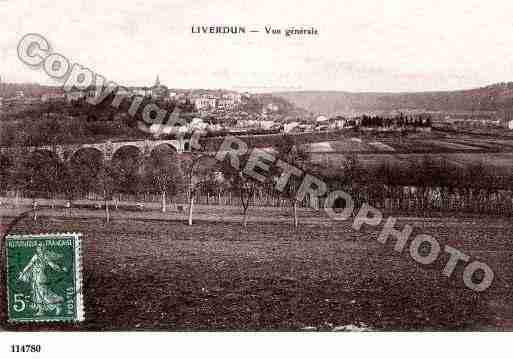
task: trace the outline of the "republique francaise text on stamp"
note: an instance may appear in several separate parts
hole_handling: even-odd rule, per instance
[[[12,235],[6,237],[7,273],[7,292],[9,321],[14,322],[74,321],[82,321],[84,318],[82,292],[81,237],[78,233],[66,233],[64,234]]]

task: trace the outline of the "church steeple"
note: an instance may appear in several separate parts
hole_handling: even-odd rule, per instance
[[[167,87],[161,84],[159,76],[157,74],[156,80],[154,85],[151,89],[151,97],[159,99],[164,98],[168,96],[168,91]]]

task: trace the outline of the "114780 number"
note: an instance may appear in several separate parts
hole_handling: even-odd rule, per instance
[[[29,344],[25,345],[11,345],[11,352],[17,353],[28,352],[33,352],[33,353],[37,352],[37,353],[41,352],[41,345],[38,345]]]

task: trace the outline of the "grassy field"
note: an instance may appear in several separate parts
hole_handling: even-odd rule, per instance
[[[462,268],[458,268],[450,279],[443,277],[441,271],[449,256],[443,256],[431,266],[417,265],[406,253],[398,254],[389,246],[376,242],[377,230],[354,232],[348,223],[313,222],[303,225],[296,230],[287,223],[279,222],[250,223],[246,229],[233,222],[200,221],[190,228],[181,221],[129,220],[117,219],[107,225],[101,219],[44,217],[35,222],[24,219],[13,231],[19,233],[78,231],[84,234],[84,291],[86,320],[83,324],[5,325],[5,305],[2,305],[1,320],[6,329],[137,330],[151,329],[166,330],[330,330],[350,325],[377,330],[513,330],[511,239],[513,224],[502,219],[416,218],[400,220],[399,227],[405,223],[413,224],[417,231],[434,235],[442,244],[447,243],[492,266],[496,278],[491,288],[480,294],[465,288],[461,279]],[[0,300],[5,302],[5,283],[1,283]]]
[[[510,174],[513,170],[513,139],[503,138],[493,138],[489,136],[482,136],[435,131],[428,133],[412,133],[402,137],[397,133],[378,132],[366,133],[347,130],[338,137],[317,142],[312,137],[308,148],[313,162],[326,165],[332,168],[341,168],[350,156],[355,156],[365,168],[376,168],[386,163],[403,169],[414,163],[420,164],[427,156],[436,162],[444,161],[462,168],[468,166],[481,164],[501,174]]]
[[[474,136],[466,134],[450,133],[446,133],[439,131],[434,131],[426,133],[409,133],[405,135],[395,132],[371,132],[367,133],[353,130],[347,130],[344,132],[336,133],[332,133],[324,139],[312,136],[304,139],[308,142],[314,144],[312,151],[317,152],[315,146],[316,141],[321,141],[330,144],[332,151],[339,152],[367,152],[374,153],[387,152],[410,153],[440,153],[463,152],[513,152],[513,139],[503,138],[499,138],[488,136]],[[322,148],[317,151],[322,153]],[[298,138],[304,138],[300,134]]]
[[[436,163],[443,161],[461,168],[465,168],[472,165],[482,165],[493,170],[497,173],[507,175],[512,173],[513,169],[513,152],[483,153],[451,152],[445,153],[392,153],[357,153],[356,157],[360,164],[365,168],[376,168],[386,163],[392,166],[396,166],[400,168],[406,168],[410,165],[415,163],[419,165],[428,157]],[[347,162],[349,155],[342,153],[327,153],[312,153],[311,158],[314,163],[329,165],[334,169],[343,167]]]

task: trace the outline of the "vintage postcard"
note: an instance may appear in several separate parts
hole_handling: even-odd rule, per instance
[[[0,278],[0,329],[5,333],[58,331],[271,332],[424,332],[513,331],[513,5],[504,1],[312,1],[69,1],[37,2],[0,0]]]

